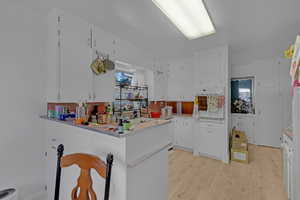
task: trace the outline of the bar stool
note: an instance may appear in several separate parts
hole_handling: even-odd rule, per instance
[[[57,167],[56,180],[54,200],[59,200],[59,195],[61,175],[61,169],[74,165],[76,165],[81,169],[79,179],[78,177],[77,184],[72,191],[71,196],[72,200],[97,200],[96,194],[92,187],[91,169],[95,169],[100,176],[105,179],[105,187],[104,200],[109,200],[109,194],[111,178],[111,174],[113,159],[113,155],[108,153],[107,158],[107,163],[104,162],[99,158],[93,155],[78,153],[63,156],[64,150],[64,145],[60,144],[57,149]]]

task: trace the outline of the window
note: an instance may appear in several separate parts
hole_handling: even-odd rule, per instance
[[[116,84],[119,85],[130,85],[132,84],[133,74],[131,73],[120,71],[116,71],[115,74]]]
[[[254,77],[249,77],[245,78],[233,78],[231,81],[231,113],[253,114],[255,114],[254,101]]]

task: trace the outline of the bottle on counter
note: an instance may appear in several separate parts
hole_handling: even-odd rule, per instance
[[[83,102],[79,102],[77,107],[76,108],[76,123],[79,124],[83,124],[83,123],[88,121],[87,114],[87,104],[86,104]]]
[[[98,123],[98,107],[96,104],[93,108],[93,110],[91,112],[89,119],[90,122],[94,123]]]
[[[123,124],[123,120],[121,118],[119,121],[118,128],[118,132],[119,134],[123,134],[124,132]]]

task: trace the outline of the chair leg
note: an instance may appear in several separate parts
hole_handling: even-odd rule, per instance
[[[104,200],[109,200],[110,186],[111,179],[111,175],[113,160],[113,156],[112,154],[108,154],[107,159],[106,178],[105,187],[105,191]]]
[[[61,159],[63,155],[64,151],[64,145],[62,144],[60,144],[57,149],[57,165],[56,178],[55,189],[54,200],[59,200],[60,183],[61,179]]]

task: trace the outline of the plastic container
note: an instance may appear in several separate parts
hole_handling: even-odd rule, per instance
[[[151,118],[160,118],[161,117],[161,113],[159,112],[151,112]]]

